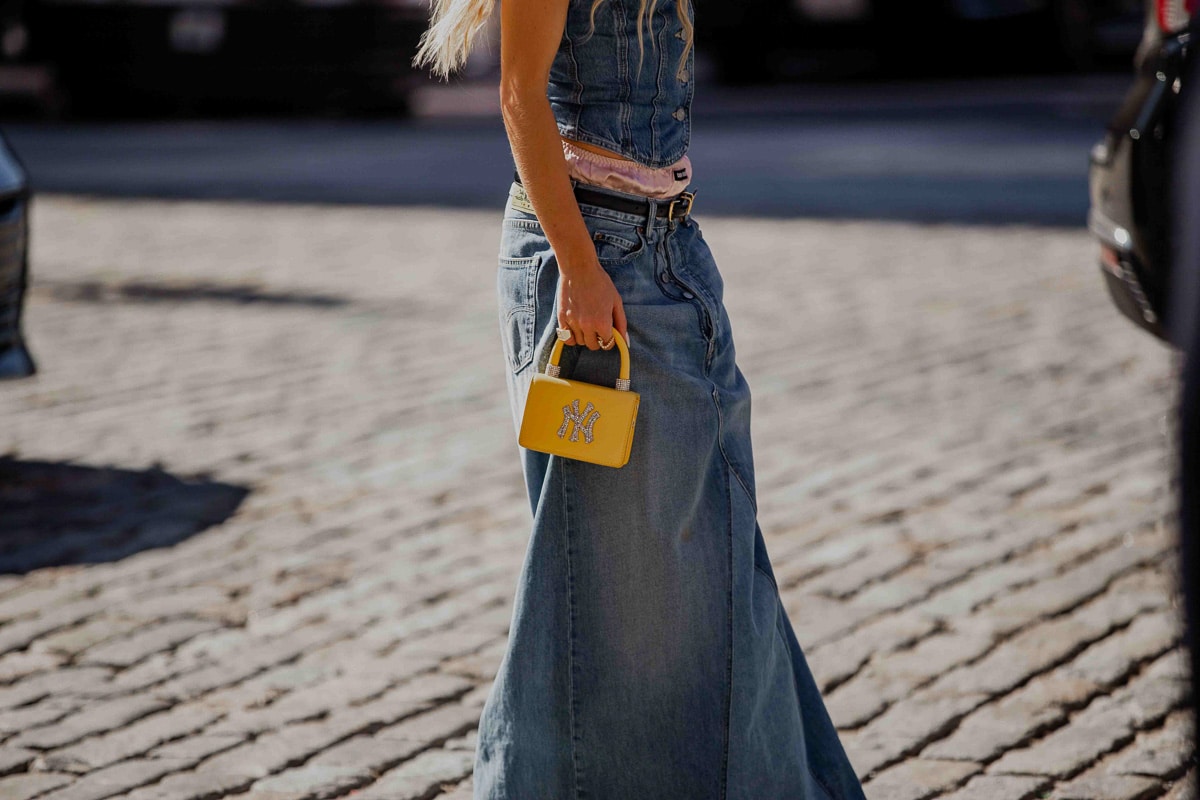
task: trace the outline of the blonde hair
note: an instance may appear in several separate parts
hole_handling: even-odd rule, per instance
[[[448,79],[451,73],[463,66],[479,34],[492,12],[494,0],[432,0],[431,22],[420,38],[417,51],[412,63],[417,67],[429,65],[435,75]],[[676,70],[677,77],[683,78],[683,70],[693,43],[693,26],[688,13],[688,0],[676,0],[676,13],[682,24],[685,36],[685,46]],[[639,75],[644,54],[643,23],[653,32],[647,11],[651,0],[639,0],[637,33],[639,49]],[[594,33],[596,9],[605,0],[593,0],[590,10],[590,22],[588,38]]]

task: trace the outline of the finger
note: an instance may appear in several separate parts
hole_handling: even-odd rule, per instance
[[[627,323],[622,301],[618,300],[614,307],[614,318],[613,327],[618,331],[628,344]]]
[[[599,350],[599,332],[593,328],[593,329],[586,331],[583,336],[583,341],[589,350]]]
[[[557,328],[570,330],[572,335],[563,341],[564,346],[569,346],[577,344],[579,340],[579,331],[573,323],[573,315],[570,310],[570,303],[565,292],[567,285],[566,281],[561,281],[558,288],[558,295],[556,303]]]

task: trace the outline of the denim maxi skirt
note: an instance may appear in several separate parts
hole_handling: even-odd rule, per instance
[[[631,389],[641,396],[629,463],[618,469],[519,448],[534,523],[516,590],[508,644],[481,714],[474,764],[474,800],[861,800],[865,797],[827,712],[782,604],[757,518],[748,385],[736,364],[731,327],[723,305],[723,280],[696,221],[658,219],[580,203],[600,261],[622,298],[628,323]],[[514,427],[517,432],[532,375],[546,368],[557,325],[558,263],[535,215],[513,202],[524,190],[513,182],[503,219],[497,281],[501,334]],[[559,358],[563,376],[612,387],[618,375],[620,353],[567,345]]]

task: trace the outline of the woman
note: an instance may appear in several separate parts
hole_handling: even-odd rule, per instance
[[[614,331],[627,338],[632,389],[641,396],[629,463],[616,468],[520,449],[534,524],[516,594],[507,650],[482,711],[474,767],[474,798],[484,800],[861,800],[863,796],[782,606],[756,514],[749,389],[737,365],[721,276],[691,210],[689,145],[693,55],[690,0],[503,0],[500,23],[502,113],[517,170],[504,212],[497,281],[508,390],[517,430],[533,373],[544,369],[556,337],[563,337],[562,376],[612,387],[620,369]],[[435,0],[433,19],[414,60],[445,76],[462,64],[493,0]]]

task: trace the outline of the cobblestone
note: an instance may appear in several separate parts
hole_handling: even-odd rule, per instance
[[[13,421],[0,436],[0,501],[7,527],[0,559],[0,800],[208,800],[236,796],[251,800],[469,800],[476,724],[503,651],[529,523],[495,319],[493,268],[498,211],[106,200],[40,195],[35,202],[28,330],[43,370],[36,379],[0,386],[0,414]],[[1176,366],[1168,351],[1121,320],[1104,291],[1085,230],[698,217],[721,268],[741,367],[753,389],[759,516],[785,604],[871,800],[1194,799],[1169,500],[1167,435]]]

